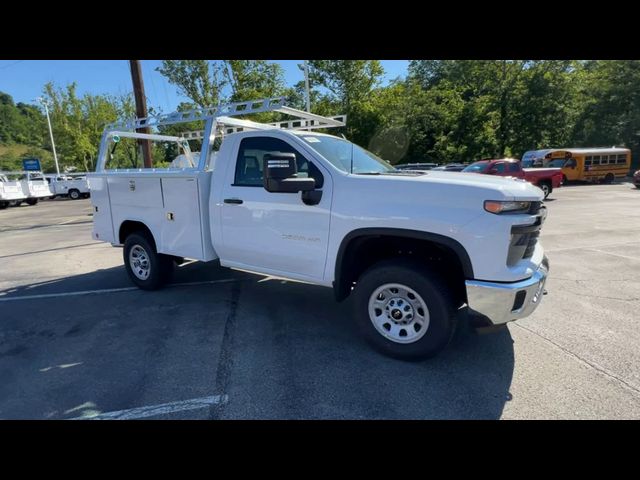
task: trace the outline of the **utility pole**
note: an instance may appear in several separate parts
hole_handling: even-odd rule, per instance
[[[59,166],[55,146],[54,139],[52,131],[52,127],[47,103],[41,96],[37,100],[44,106],[46,114],[50,136],[56,171],[56,172],[59,177],[60,173]]]
[[[139,118],[146,118],[148,115],[145,96],[141,65],[139,60],[130,60],[130,65],[136,109],[136,116]],[[138,143],[142,150],[143,156],[144,168],[152,168],[152,162],[151,145],[150,140],[144,139],[138,139]],[[148,126],[136,130],[137,132],[150,134],[151,132]]]
[[[304,60],[304,72],[305,78],[306,100],[306,108],[307,112],[311,113],[310,104],[310,92],[309,77],[308,64],[307,60]]]

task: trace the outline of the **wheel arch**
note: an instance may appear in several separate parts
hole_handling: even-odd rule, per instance
[[[147,236],[149,240],[153,245],[153,246],[157,251],[157,246],[154,235],[149,227],[144,223],[140,221],[136,220],[124,220],[120,225],[118,232],[118,240],[120,245],[124,245],[127,237],[131,234],[137,232],[143,232]]]
[[[348,233],[342,240],[337,254],[333,284],[335,297],[339,301],[344,300],[349,294],[353,283],[362,272],[373,262],[395,256],[376,252],[372,258],[362,259],[358,257],[359,250],[369,243],[373,246],[378,244],[423,246],[429,249],[436,248],[451,259],[457,260],[458,274],[467,279],[474,279],[472,263],[466,249],[456,240],[447,236],[434,233],[415,230],[394,228],[379,228],[375,227],[357,229]],[[464,296],[464,292],[459,293]]]

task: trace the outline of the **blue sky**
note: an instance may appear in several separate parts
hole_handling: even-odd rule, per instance
[[[64,86],[74,81],[78,83],[78,91],[80,95],[84,93],[101,94],[124,94],[131,91],[131,79],[128,60],[0,60],[0,91],[10,94],[16,102],[33,103],[33,99],[41,94],[45,83],[52,81],[59,86]],[[154,69],[160,65],[160,60],[142,60],[143,75],[149,106],[159,107],[165,112],[174,111],[179,102],[187,100],[176,92],[176,87],[170,84]],[[385,70],[385,83],[398,77],[405,77],[409,61],[401,60],[383,60],[382,64]],[[284,68],[287,85],[292,85],[303,79],[302,72],[296,67],[302,60],[273,60]]]

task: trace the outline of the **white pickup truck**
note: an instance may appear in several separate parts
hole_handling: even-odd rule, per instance
[[[94,211],[93,238],[123,247],[123,260],[130,279],[142,289],[157,289],[169,280],[174,263],[185,257],[206,262],[218,259],[222,266],[333,288],[338,302],[352,296],[355,319],[365,337],[383,353],[400,358],[420,358],[434,355],[447,345],[454,331],[457,310],[466,304],[472,314],[491,327],[530,315],[540,305],[549,265],[537,237],[546,215],[542,191],[524,180],[454,172],[403,172],[347,140],[311,130],[344,125],[344,117],[324,118],[286,107],[282,98],[261,101],[243,103],[108,126],[103,134],[96,172],[89,175]],[[128,138],[137,141],[168,141],[183,147],[186,157],[191,156],[186,138],[137,133],[136,129],[197,120],[205,121],[199,156],[186,168],[107,168],[119,141]],[[297,121],[263,124],[235,118],[242,114],[276,111],[297,117]],[[220,136],[224,137],[218,152],[213,149]]]
[[[12,181],[5,175],[0,173],[0,209],[4,209],[11,205],[22,201],[26,199],[26,197],[23,193],[21,183],[16,180]]]
[[[39,199],[51,197],[52,193],[42,173],[43,172],[26,171],[21,173],[19,179],[22,189],[22,191],[25,197],[24,202],[30,205],[34,205],[38,203]],[[22,201],[18,200],[16,205],[20,205]]]
[[[90,190],[86,178],[80,178],[64,175],[44,175],[52,192],[52,197],[68,197],[73,200],[77,200],[81,198],[88,198],[90,195]]]

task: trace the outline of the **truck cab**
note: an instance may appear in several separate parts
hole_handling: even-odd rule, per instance
[[[169,281],[173,266],[184,257],[207,262],[218,259],[222,266],[332,288],[338,301],[352,298],[353,316],[365,338],[383,353],[400,358],[422,358],[435,355],[447,345],[455,329],[457,310],[465,305],[480,325],[499,326],[532,313],[541,302],[549,265],[537,237],[546,217],[542,191],[530,184],[510,178],[467,175],[443,171],[401,171],[351,141],[316,130],[345,126],[345,116],[322,117],[284,106],[283,97],[229,105],[109,126],[103,135],[96,172],[89,175],[94,211],[93,238],[123,248],[123,261],[130,280],[141,288],[153,290]],[[167,158],[163,167],[127,167],[136,158],[123,143],[127,138],[137,141],[159,141],[172,145],[163,149],[188,160],[177,162]],[[205,121],[204,131],[174,136],[136,132],[141,126],[150,127],[198,119]],[[273,111],[293,116],[297,119],[266,124],[236,118],[242,115]],[[199,154],[194,154],[188,140],[197,138]]]

